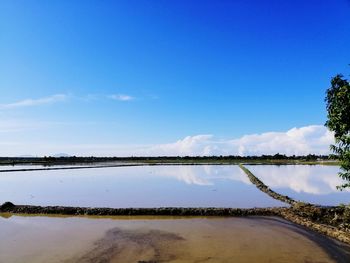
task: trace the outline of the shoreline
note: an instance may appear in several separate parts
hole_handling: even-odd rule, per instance
[[[115,164],[104,165],[100,165],[101,162],[96,162],[96,165],[85,165],[85,167],[82,163],[48,164],[25,163],[9,164],[0,164],[0,173],[11,172],[41,171],[58,170],[69,170],[82,169],[105,168],[121,167],[144,166],[177,166],[186,165],[190,166],[195,165],[235,165],[239,166],[244,165],[317,165],[334,166],[338,165],[338,162],[332,162],[334,161],[326,162],[322,161],[316,162],[256,162],[139,162],[119,162]],[[8,169],[1,169],[2,166],[8,166],[19,167],[23,165],[33,165],[44,166],[41,168],[30,168]],[[54,167],[56,166],[62,166],[60,167]],[[69,167],[63,167],[67,165]]]

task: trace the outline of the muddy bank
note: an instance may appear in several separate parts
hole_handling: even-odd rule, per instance
[[[350,207],[344,206],[335,206],[331,207],[319,206],[294,200],[288,196],[282,195],[272,190],[240,163],[240,168],[245,172],[252,183],[260,190],[275,199],[289,204],[292,206],[287,209],[280,209],[276,211],[280,216],[290,221],[307,227],[313,230],[337,239],[343,242],[350,244]]]
[[[101,208],[79,207],[51,206],[41,206],[15,205],[9,201],[0,206],[0,213],[29,214],[49,214],[72,215],[118,216],[150,215],[159,216],[163,215],[172,216],[251,216],[255,215],[266,216],[279,215],[284,208],[254,208],[250,209],[230,208],[187,208],[175,207],[153,208]]]
[[[333,226],[329,224],[323,223],[322,224],[322,220],[318,221],[312,219],[312,215],[302,216],[298,215],[298,213],[296,213],[294,209],[290,208],[291,209],[281,210],[279,212],[279,217],[280,216],[285,219],[292,222],[306,227],[317,232],[328,236],[336,239],[340,241],[345,243],[350,244],[350,231],[339,226]],[[325,211],[325,214],[330,214],[330,212]]]
[[[253,174],[246,168],[241,164],[239,166],[246,174],[251,182],[261,191],[267,194],[273,198],[280,201],[293,205],[297,203],[298,202],[289,197],[284,195],[279,194],[272,190],[266,185],[261,181]]]
[[[226,208],[174,208],[170,207],[158,208],[100,208],[78,207],[50,206],[39,206],[17,205],[7,202],[0,206],[0,213],[27,214],[65,215],[80,216],[229,216],[278,216],[292,222],[306,227],[320,233],[331,237],[345,243],[350,244],[350,233],[349,228],[344,226],[349,226],[344,222],[349,222],[350,218],[346,209],[341,207],[331,208],[319,208],[311,206],[305,206],[299,207],[295,206],[290,208],[256,208],[248,209]],[[337,220],[333,219],[336,214]]]
[[[344,231],[350,232],[350,207],[346,206],[321,206],[302,202],[294,200],[288,196],[282,195],[272,190],[255,176],[255,175],[242,165],[239,165],[241,169],[245,172],[252,183],[260,190],[275,199],[289,204],[291,205],[289,212],[294,214],[300,217],[305,218],[319,224],[326,224],[335,227]]]

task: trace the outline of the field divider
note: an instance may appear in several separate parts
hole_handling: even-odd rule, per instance
[[[289,221],[303,226],[325,235],[336,239],[345,243],[350,244],[350,207],[340,206],[321,206],[297,201],[287,196],[278,193],[272,190],[260,180],[248,169],[241,164],[238,166],[243,170],[250,180],[257,188],[271,197],[277,200],[287,203],[291,205],[289,208],[276,210],[279,216]]]
[[[241,164],[239,164],[239,166],[245,173],[248,177],[251,182],[261,191],[267,194],[273,198],[280,201],[287,203],[293,206],[301,202],[298,202],[287,196],[283,195],[280,194],[272,190],[260,180],[249,170]]]
[[[10,202],[6,202],[0,206],[0,213],[26,214],[61,215],[69,215],[88,216],[92,215],[97,216],[137,216],[141,215],[150,216],[154,215],[157,216],[233,216],[278,216],[284,208],[237,208],[195,207],[171,207],[149,208],[105,208],[83,207],[50,206],[16,205]]]

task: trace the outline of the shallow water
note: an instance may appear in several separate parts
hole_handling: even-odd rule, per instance
[[[99,166],[108,166],[125,165],[132,164],[134,163],[119,162],[115,161],[117,162],[111,162],[91,163],[85,163],[67,164],[55,165],[57,164],[52,165],[44,164],[46,165],[34,164],[25,164],[5,165],[0,165],[0,173],[4,171],[13,170],[26,170],[47,169],[56,169],[65,168],[63,169],[70,168],[88,167]]]
[[[260,191],[252,184],[244,173],[238,166],[228,165],[219,166],[201,165],[177,165],[175,166],[145,166],[106,168],[94,168],[74,170],[61,170],[14,172],[6,172],[0,173],[0,203],[10,201],[16,204],[41,205],[53,205],[124,208],[129,207],[224,207],[245,208],[279,206],[287,206],[283,203],[275,200]]]
[[[281,194],[288,195],[294,199],[315,204],[329,205],[350,204],[350,190],[339,191],[336,187],[344,182],[338,177],[339,167],[337,166],[315,165],[247,165],[246,167],[256,176],[272,189]]]
[[[0,262],[13,263],[23,262],[32,263],[54,263],[58,262],[73,263],[144,262],[232,262],[240,263],[250,262],[350,262],[349,247],[344,247],[340,243],[301,228],[280,219],[264,217],[234,218],[200,218],[142,217],[87,218],[69,217],[30,217],[12,216],[0,218]]]

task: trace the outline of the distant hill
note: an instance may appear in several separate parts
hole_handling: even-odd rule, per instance
[[[72,156],[66,153],[58,153],[51,156],[57,158],[64,157],[70,157]]]

